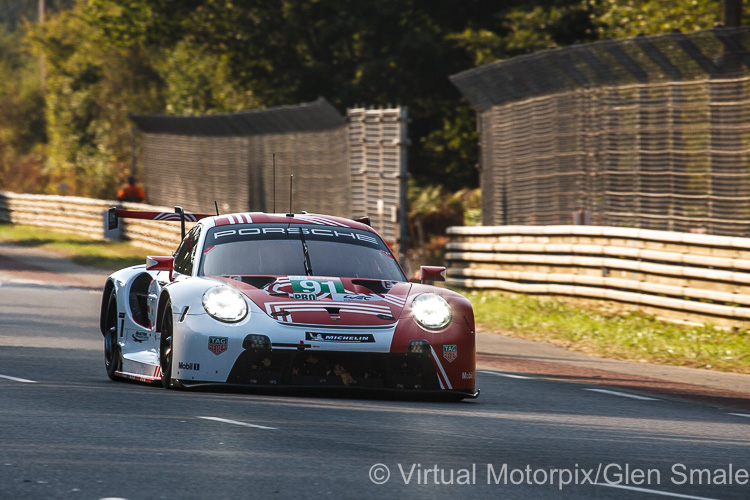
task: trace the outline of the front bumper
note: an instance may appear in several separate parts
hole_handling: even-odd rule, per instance
[[[226,381],[222,383],[192,380],[174,380],[175,385],[184,388],[197,388],[221,386],[235,388],[255,388],[291,390],[303,389],[307,392],[316,392],[313,390],[358,392],[368,394],[379,392],[395,395],[413,395],[445,397],[452,399],[472,398],[478,396],[478,390],[450,390],[442,388],[436,371],[429,354],[396,353],[371,353],[336,351],[314,351],[307,349],[247,349],[237,358]]]

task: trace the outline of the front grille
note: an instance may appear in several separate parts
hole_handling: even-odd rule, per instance
[[[227,383],[248,385],[370,388],[380,388],[414,390],[439,390],[438,378],[429,357],[404,354],[363,353],[320,351],[307,350],[247,350],[240,355],[229,376]]]

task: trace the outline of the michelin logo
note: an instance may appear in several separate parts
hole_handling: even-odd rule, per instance
[[[331,342],[354,343],[374,343],[375,341],[373,334],[349,334],[306,332],[306,341],[321,342]]]

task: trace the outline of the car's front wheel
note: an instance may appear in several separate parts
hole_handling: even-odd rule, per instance
[[[117,304],[116,293],[113,289],[108,300],[106,312],[104,340],[105,365],[108,376],[111,380],[117,380],[116,372],[121,369],[122,361],[120,347],[117,341]]]
[[[173,358],[173,318],[171,301],[168,301],[164,309],[162,317],[161,326],[160,358],[161,374],[161,379],[163,387],[168,388],[172,388],[172,381],[171,377]]]

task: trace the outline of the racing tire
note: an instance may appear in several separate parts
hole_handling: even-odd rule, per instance
[[[162,386],[167,389],[173,389],[171,374],[172,373],[173,353],[173,318],[171,301],[167,301],[162,315],[161,330],[160,355],[161,378]]]
[[[114,381],[118,379],[116,372],[121,370],[122,364],[122,360],[120,347],[117,341],[117,321],[118,317],[116,291],[111,291],[107,305],[105,320],[104,347],[105,361],[105,367],[109,378]]]

